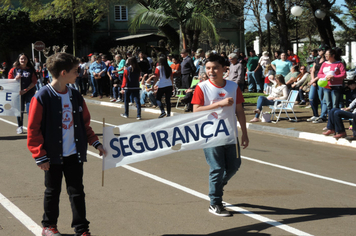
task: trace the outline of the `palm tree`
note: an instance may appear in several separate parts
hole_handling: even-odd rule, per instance
[[[219,38],[212,18],[204,14],[204,10],[196,4],[194,0],[151,0],[149,4],[144,4],[140,1],[132,10],[134,17],[131,19],[129,28],[133,34],[140,28],[142,24],[146,24],[160,28],[169,25],[176,23],[179,27],[179,48],[187,48],[187,31],[191,30],[199,32],[204,31],[208,32],[209,36],[217,42]],[[172,42],[177,42],[177,34],[165,34]]]

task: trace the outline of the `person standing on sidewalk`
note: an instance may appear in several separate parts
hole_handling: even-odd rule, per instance
[[[36,72],[27,55],[21,52],[18,57],[14,64],[14,67],[10,70],[8,75],[8,79],[14,79],[20,82],[20,89],[21,89],[19,93],[21,96],[20,104],[21,108],[21,115],[17,119],[18,126],[17,130],[17,134],[23,134],[23,122],[25,107],[28,114],[29,110],[30,104],[32,98],[36,92],[37,77]]]
[[[188,52],[189,54],[189,50],[185,49],[182,49],[181,54],[181,58],[182,56],[183,60],[181,63],[181,69],[182,87],[180,88],[187,89],[190,87],[192,80],[192,75],[194,75],[196,70],[196,68],[194,65],[193,60],[189,57]]]
[[[223,79],[223,74],[226,69],[224,57],[213,54],[207,59],[206,66],[206,72],[209,78],[209,80],[202,82],[197,85],[192,99],[193,109],[194,112],[204,111],[214,109],[221,107],[227,107],[233,110],[237,117],[242,131],[242,135],[241,144],[245,149],[249,144],[246,125],[246,118],[242,104],[244,100],[241,90],[239,88],[237,83]],[[237,171],[241,165],[240,148],[238,140],[237,136],[237,144],[226,145],[204,149],[206,160],[210,167],[209,180],[209,193],[210,201],[209,212],[218,216],[231,216],[230,212],[226,210],[222,203],[223,189],[229,180]]]
[[[46,64],[53,77],[53,81],[38,91],[31,101],[28,125],[28,135],[27,146],[40,169],[44,171],[45,177],[44,210],[42,223],[43,227],[42,236],[60,236],[57,227],[57,223],[59,215],[59,200],[61,191],[63,175],[65,178],[67,190],[71,204],[73,220],[71,225],[75,230],[76,236],[90,236],[89,229],[89,222],[86,218],[85,196],[83,182],[83,162],[87,161],[86,156],[88,143],[99,150],[100,155],[105,154],[105,150],[90,126],[90,114],[83,98],[78,91],[66,85],[73,84],[78,76],[78,71],[79,59],[67,53],[58,53],[49,57]]]
[[[256,54],[254,50],[250,50],[250,56],[247,63],[246,68],[247,66],[248,89],[249,92],[254,92],[254,89],[256,89],[258,93],[262,93],[263,91],[263,82],[261,78],[262,71],[258,62],[259,62],[259,58]]]

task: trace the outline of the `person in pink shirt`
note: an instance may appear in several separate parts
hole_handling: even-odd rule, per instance
[[[338,108],[340,99],[342,95],[342,89],[343,81],[346,77],[346,72],[344,64],[341,61],[341,56],[337,54],[334,49],[328,49],[325,54],[326,61],[322,65],[319,71],[318,76],[319,80],[321,79],[325,79],[328,81],[328,85],[323,88],[323,92],[324,96],[323,103],[327,108],[328,113],[333,108]]]

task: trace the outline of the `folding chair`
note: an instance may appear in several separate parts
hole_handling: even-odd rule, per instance
[[[184,110],[185,108],[187,106],[184,106],[184,108],[178,108],[178,107],[180,100],[184,98],[185,96],[184,92],[188,89],[180,89],[178,90],[179,92],[180,93],[175,96],[179,99],[177,99],[176,108],[179,109]],[[192,87],[199,83],[200,81],[197,76],[194,76],[190,87]]]
[[[298,96],[299,91],[297,90],[292,90],[289,95],[287,99],[288,100],[275,100],[275,102],[273,106],[270,106],[268,107],[272,109],[272,119],[270,120],[273,120],[274,116],[276,116],[276,120],[275,122],[271,121],[276,124],[279,120],[282,112],[283,110],[286,114],[289,120],[289,121],[293,121],[297,122],[297,118],[294,112],[294,108],[295,102]],[[294,120],[289,117],[288,112],[288,111],[292,111],[293,114],[295,119]],[[279,112],[278,116],[276,115],[276,111]]]

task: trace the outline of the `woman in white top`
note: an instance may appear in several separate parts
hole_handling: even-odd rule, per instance
[[[272,91],[269,95],[268,97],[263,96],[259,96],[257,103],[257,108],[254,112],[256,113],[255,116],[256,117],[249,121],[252,122],[257,122],[261,120],[258,118],[263,106],[272,105],[274,104],[275,100],[283,100],[287,99],[288,95],[288,89],[286,85],[285,84],[284,76],[279,74],[277,74],[274,80],[270,80],[273,84]]]
[[[161,57],[158,62],[160,64],[156,67],[155,74],[156,78],[155,79],[154,85],[158,86],[157,94],[156,96],[157,104],[159,107],[161,111],[161,113],[158,118],[162,118],[166,116],[169,117],[171,112],[171,102],[170,100],[172,95],[173,87],[173,81],[172,70],[168,65],[166,58],[162,57]],[[163,95],[165,96],[165,100],[167,108],[167,113],[165,112],[164,107],[161,101]]]
[[[299,97],[300,101],[299,105],[305,105],[306,103],[305,99],[304,98],[304,92],[301,87],[301,86],[307,78],[309,75],[305,66],[301,66],[300,69],[300,73],[291,85],[292,90],[299,90]]]

